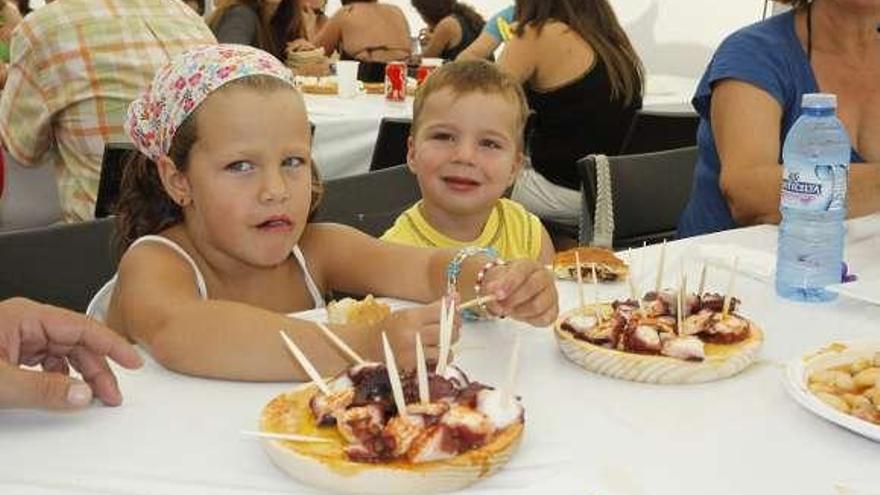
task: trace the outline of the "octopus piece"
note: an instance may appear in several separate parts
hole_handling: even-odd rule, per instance
[[[458,454],[481,446],[486,443],[495,430],[491,420],[484,414],[472,408],[455,405],[440,419],[440,425],[445,426],[455,447],[453,450]]]
[[[646,317],[655,318],[662,316],[672,314],[671,309],[672,306],[662,297],[662,293],[658,294],[657,292],[652,291],[645,294],[642,305],[642,309]]]
[[[457,455],[454,443],[452,442],[449,428],[441,424],[437,424],[424,430],[412,443],[406,456],[410,463],[420,463],[436,461],[452,458]]]
[[[368,440],[379,435],[383,432],[385,416],[383,408],[376,404],[371,404],[366,406],[354,407],[339,412],[336,416],[337,429],[342,437],[350,444],[362,444],[367,445]]]
[[[661,349],[660,331],[659,333],[657,326],[645,323],[636,323],[628,328],[623,337],[623,350],[641,354],[659,354]]]
[[[441,417],[449,410],[450,406],[448,402],[430,402],[427,404],[414,403],[407,406],[407,411],[410,416],[419,416],[426,426],[432,426],[438,423]]]
[[[391,456],[395,458],[402,456],[408,452],[414,441],[425,429],[426,425],[424,420],[419,416],[396,416],[390,419],[387,424],[384,431],[384,436],[389,437],[393,439],[393,447],[391,450]]]
[[[676,316],[667,316],[669,315],[656,318],[653,322],[657,328],[659,332],[673,334],[676,332],[677,320]]]
[[[578,314],[569,317],[564,320],[561,325],[562,329],[571,333],[576,336],[580,335],[584,335],[591,329],[597,325],[598,320],[595,316]]]
[[[336,423],[336,415],[341,412],[352,403],[355,395],[355,388],[348,387],[341,390],[332,392],[328,395],[321,393],[314,395],[311,399],[309,403],[310,408],[319,426],[330,426]]]
[[[505,400],[501,391],[492,389],[486,389],[479,392],[477,398],[477,410],[487,416],[496,430],[501,430],[515,423],[522,423],[524,420],[524,410],[520,403],[516,399],[510,400]]]
[[[697,335],[707,330],[710,324],[714,313],[709,310],[700,310],[700,311],[685,318],[682,323],[682,327],[679,332],[680,335]]]
[[[699,338],[692,336],[682,336],[665,339],[662,346],[661,353],[663,355],[687,361],[703,361],[705,358],[704,344]]]
[[[699,335],[704,342],[719,344],[731,344],[745,340],[750,335],[750,323],[745,319],[736,315],[730,314],[725,317],[719,313],[713,315],[708,328]]]
[[[706,293],[700,296],[701,304],[701,309],[708,310],[718,313],[723,312],[724,296],[716,293]],[[734,312],[741,302],[736,297],[732,297],[730,303],[729,312]]]
[[[480,391],[492,388],[477,382],[472,382],[465,388],[460,390],[452,406],[458,405],[470,408],[472,409],[476,407],[477,403],[477,397]]]

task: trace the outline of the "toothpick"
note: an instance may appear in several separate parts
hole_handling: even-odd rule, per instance
[[[243,430],[239,432],[244,435],[256,437],[308,443],[329,443],[333,441],[329,439],[321,437],[302,435],[296,434],[278,433],[259,431]]]
[[[366,362],[341,339],[328,328],[320,322],[316,322],[318,327],[326,337],[344,353],[350,357],[356,364],[363,364]]]
[[[579,313],[584,314],[586,306],[583,285],[582,268],[580,259],[578,251],[575,251],[577,289],[579,301]]]
[[[455,310],[454,299],[451,300],[448,309],[446,303],[446,298],[442,298],[441,303],[440,332],[440,346],[438,356],[438,361],[435,368],[435,373],[442,376],[445,372],[446,368],[451,344],[452,324],[455,314]]]
[[[504,387],[501,394],[502,400],[502,405],[506,405],[511,403],[513,398],[519,359],[520,339],[520,335],[517,331],[514,336],[510,359],[508,365],[507,375]]]
[[[724,300],[723,308],[722,313],[722,318],[726,318],[728,316],[733,292],[734,291],[735,281],[737,273],[738,262],[738,258],[736,255],[733,260],[733,263],[730,274],[730,277],[727,290]]]
[[[701,269],[700,279],[697,294],[698,296],[702,296],[705,287],[705,283],[707,271],[707,265],[706,261],[703,261]]]
[[[491,294],[472,299],[460,305],[458,309],[463,310],[482,305],[491,302],[495,301],[498,296]]]
[[[430,401],[430,395],[428,377],[423,347],[420,335],[420,333],[416,333],[416,347],[417,369],[417,377],[420,403],[423,405],[427,405]]]
[[[407,418],[407,410],[396,362],[385,332],[382,333],[384,351],[388,376],[392,391],[392,395],[400,417]]]
[[[596,264],[594,261],[591,265],[592,274],[592,278],[594,297],[593,301],[595,305],[595,315],[599,323],[603,322],[604,318],[601,310],[599,298],[598,279],[597,280]]]
[[[662,244],[660,249],[659,262],[656,279],[655,288],[655,293],[659,294],[662,287],[662,281],[664,269],[666,246],[666,241],[664,240]]]
[[[686,281],[685,280],[683,272],[680,279],[679,288],[677,296],[677,333],[679,336],[682,335],[683,327],[683,298],[685,293],[684,289]]]
[[[287,335],[284,330],[279,331],[289,350],[294,356],[308,376],[309,376],[322,393],[326,395],[330,395],[331,391],[320,375],[305,355],[293,341]]]

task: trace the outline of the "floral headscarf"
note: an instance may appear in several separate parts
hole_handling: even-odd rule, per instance
[[[183,52],[158,71],[148,89],[130,104],[124,128],[131,140],[138,149],[154,161],[168,154],[174,136],[179,126],[210,94],[227,83],[247,76],[264,75],[277,78],[294,86],[292,73],[271,54],[249,46],[232,44],[219,44],[200,47]]]

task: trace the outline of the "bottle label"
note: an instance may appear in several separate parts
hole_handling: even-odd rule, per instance
[[[847,164],[833,164],[831,165],[816,165],[812,168],[787,169],[783,178],[781,203],[783,207],[794,209],[813,211],[831,211],[845,208],[845,202],[847,182]]]

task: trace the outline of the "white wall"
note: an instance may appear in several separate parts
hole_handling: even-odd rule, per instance
[[[763,14],[764,0],[610,0],[649,71],[653,73],[677,75],[696,78],[701,75],[715,48],[725,36],[738,28],[759,20]],[[487,17],[510,4],[512,0],[464,0]],[[400,6],[408,16],[413,33],[425,26],[408,0],[380,0]],[[340,4],[339,0],[329,0],[327,11],[332,13]]]

